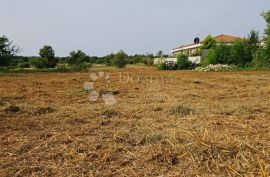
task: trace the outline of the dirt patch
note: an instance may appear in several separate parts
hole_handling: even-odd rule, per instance
[[[34,111],[34,115],[40,116],[43,115],[50,113],[56,112],[55,111],[55,109],[50,107],[44,107],[40,108],[36,108],[38,109]]]
[[[179,159],[177,154],[176,153],[168,152],[164,152],[160,153],[156,155],[155,154],[152,158],[153,161],[155,161],[168,164],[169,165],[175,166],[176,165],[179,163]]]
[[[117,111],[112,109],[108,109],[104,111],[101,113],[102,116],[106,118],[111,118],[119,115],[121,114]]]
[[[177,104],[177,105],[172,108],[171,108],[169,112],[173,115],[181,116],[183,117],[189,115],[195,115],[196,111],[193,109],[189,107],[182,104]]]
[[[8,113],[17,113],[21,111],[21,108],[17,106],[11,105],[13,106],[10,106],[4,109],[5,112]]]

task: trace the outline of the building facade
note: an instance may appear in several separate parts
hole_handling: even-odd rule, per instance
[[[202,59],[201,54],[200,48],[201,48],[203,43],[201,42],[198,44],[192,44],[180,46],[171,50],[171,54],[172,52],[174,56],[176,56],[180,54],[183,54],[188,56],[190,61],[197,64],[201,62]],[[225,35],[224,34],[214,37],[215,40],[217,44],[222,43],[226,43],[224,44],[230,45],[236,41],[243,38],[229,35]]]

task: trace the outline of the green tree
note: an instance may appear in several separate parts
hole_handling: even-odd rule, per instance
[[[113,64],[113,61],[115,57],[115,54],[112,53],[104,57],[104,61],[105,65],[110,66],[114,65]]]
[[[163,51],[158,51],[157,53],[157,57],[163,57]]]
[[[269,68],[270,66],[270,38],[269,38],[265,40],[265,47],[262,47],[258,49],[254,56],[254,58],[252,62],[252,65],[256,68]]]
[[[17,46],[13,45],[11,41],[6,37],[4,36],[0,36],[0,68],[1,66],[5,66],[9,65],[9,63],[14,55],[19,52],[19,48]]]
[[[35,58],[30,60],[30,64],[32,67],[41,69],[42,68],[46,68],[48,65],[48,59],[46,58]]]
[[[115,56],[113,60],[113,65],[117,67],[118,68],[123,68],[125,67],[127,63],[128,55],[122,50],[118,52]]]
[[[86,54],[80,50],[76,51],[74,51],[70,52],[70,56],[67,59],[67,63],[71,65],[81,64],[85,62],[91,63],[89,62],[91,62],[91,58]]]
[[[231,50],[231,55],[230,59],[229,59],[227,64],[232,64],[236,65],[240,67],[244,67],[249,65],[251,63],[252,59],[252,50],[250,50],[249,42],[251,41],[245,40],[238,40],[232,45]]]
[[[248,36],[248,41],[247,41],[251,51],[251,52],[253,56],[258,49],[260,45],[260,41],[259,32],[254,30],[251,30],[249,35]]]
[[[252,30],[251,30],[249,35],[248,33],[248,44],[251,46],[258,47],[260,43],[260,40],[259,31]]]
[[[39,54],[41,58],[46,58],[48,61],[48,66],[46,67],[55,67],[58,61],[57,60],[55,57],[55,53],[52,47],[51,46],[47,46],[45,45],[42,49],[41,47]]]
[[[144,60],[144,64],[148,66],[152,66],[154,63],[154,55],[152,54],[146,54],[146,55],[143,60]]]
[[[267,38],[269,38],[270,36],[270,10],[266,11],[265,11],[261,13],[262,16],[265,20],[267,24],[267,26],[265,30],[266,39]]]
[[[188,59],[188,56],[181,54],[179,56],[178,54],[177,61],[177,67],[179,70],[188,69],[192,66],[192,61],[191,63]]]
[[[223,43],[220,44],[210,49],[204,62],[204,65],[215,64],[228,64],[231,60],[231,46],[227,45]]]
[[[270,66],[270,10],[266,11],[265,11],[261,14],[262,16],[265,20],[267,24],[265,31],[264,41],[265,45],[264,47],[259,49],[255,54],[254,58],[252,62],[252,65],[257,68],[269,68]]]
[[[205,49],[209,49],[216,46],[216,42],[214,38],[210,35],[209,35],[203,40],[202,47],[200,48]]]

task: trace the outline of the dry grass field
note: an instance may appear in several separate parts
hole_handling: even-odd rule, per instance
[[[87,73],[48,73],[8,74],[0,76],[0,176],[169,176],[270,176],[270,71],[208,72],[176,71],[157,71],[153,68],[143,67],[130,67],[125,69],[105,68],[93,68]],[[100,78],[94,82],[94,89],[100,93],[112,92],[117,101],[115,105],[105,105],[101,97],[95,102],[88,101],[91,91],[84,89],[84,82],[91,82],[90,73],[104,71],[111,76],[108,80]]]

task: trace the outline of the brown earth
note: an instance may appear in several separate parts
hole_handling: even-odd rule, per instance
[[[269,176],[270,166],[270,71],[214,72],[168,71],[157,71],[153,68],[141,67],[134,67],[125,69],[103,68],[92,68],[91,72],[103,71],[110,74],[110,80],[98,79],[94,84],[95,90],[101,93],[112,93],[117,100],[116,104],[111,106],[105,105],[101,97],[95,102],[88,101],[91,90],[84,90],[84,82],[91,82],[90,73],[41,73],[0,75],[0,176],[162,176]]]

